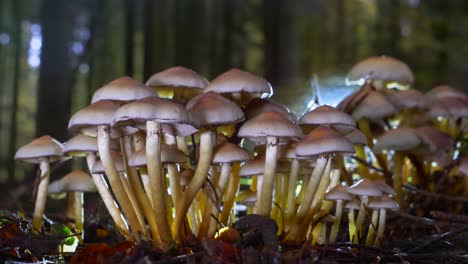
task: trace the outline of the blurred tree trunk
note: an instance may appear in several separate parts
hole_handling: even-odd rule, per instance
[[[134,74],[134,27],[135,15],[134,0],[124,0],[125,4],[125,17],[124,24],[125,32],[125,52],[124,50],[125,58],[125,75],[129,76],[133,76]]]
[[[432,34],[435,41],[439,47],[434,54],[435,60],[433,67],[433,76],[437,76],[437,82],[442,83],[448,83],[449,60],[448,47],[449,29],[449,25],[452,18],[451,16],[446,14],[452,14],[448,4],[446,1],[428,1],[429,6],[433,11],[430,13],[435,13],[435,15],[431,20],[431,24]]]
[[[14,156],[16,151],[17,133],[17,123],[18,101],[20,86],[19,84],[21,76],[21,62],[22,40],[22,0],[14,0],[12,5],[14,16],[14,21],[13,42],[17,44],[15,45],[14,58],[13,81],[12,89],[13,88],[11,107],[10,112],[10,121],[8,150],[8,163],[7,161],[8,181],[13,183],[15,176],[15,167]]]
[[[72,91],[70,59],[70,53],[69,49],[72,31],[70,17],[67,1],[57,0],[43,0],[41,6],[42,43],[41,58],[41,64],[39,76],[39,86],[37,98],[36,135],[39,136],[48,134],[60,141],[66,140],[68,121],[70,116],[71,98]]]
[[[387,55],[402,59],[399,45],[401,37],[400,28],[401,11],[400,10],[400,1],[384,0],[377,2],[378,12],[378,17],[376,25],[376,31],[377,33],[374,48],[375,46],[376,54],[374,55]]]
[[[264,56],[265,78],[275,87],[280,87],[289,83],[295,79],[297,72],[296,30],[295,19],[295,11],[293,2],[288,0],[263,0],[264,16]]]

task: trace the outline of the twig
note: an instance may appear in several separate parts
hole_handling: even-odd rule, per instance
[[[401,212],[393,212],[390,214],[400,217],[415,221],[428,225],[440,225],[459,226],[467,226],[467,224],[451,222],[436,220],[430,218],[424,217],[420,217],[405,213]]]
[[[413,248],[407,251],[406,253],[412,253],[420,251],[420,250],[435,244],[443,240],[445,240],[456,236],[465,232],[468,232],[468,226],[464,226],[466,227],[459,228],[459,229],[444,233],[435,239],[428,241],[419,246]]]
[[[464,203],[468,203],[468,199],[461,196],[457,196],[434,193],[429,191],[422,190],[414,186],[407,184],[403,184],[402,186],[404,190],[408,191],[406,192],[414,193],[430,197],[437,199],[443,199],[445,200],[459,202]]]
[[[352,155],[351,158],[360,163],[364,165],[381,173],[385,175],[387,175],[387,173],[384,169],[380,168],[377,167],[360,158],[356,156]]]
[[[430,215],[435,218],[448,221],[451,222],[459,222],[468,224],[468,216],[466,215],[456,214],[440,211],[430,211]]]

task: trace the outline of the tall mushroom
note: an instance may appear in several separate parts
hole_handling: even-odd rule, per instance
[[[63,154],[61,143],[49,136],[45,135],[35,139],[33,141],[17,150],[15,155],[15,159],[33,163],[39,163],[40,175],[36,196],[33,217],[33,228],[38,231],[40,231],[42,226],[42,217],[44,213],[48,190],[50,171],[50,162],[60,160]]]

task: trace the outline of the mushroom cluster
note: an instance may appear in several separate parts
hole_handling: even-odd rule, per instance
[[[86,157],[90,176],[118,230],[127,239],[138,243],[142,239],[152,241],[155,247],[167,249],[175,242],[183,242],[190,233],[201,237],[214,237],[221,226],[233,224],[241,205],[248,206],[247,212],[269,217],[276,221],[288,240],[302,241],[308,238],[318,242],[337,241],[344,206],[348,208],[349,240],[356,242],[365,235],[363,224],[369,211],[373,209],[366,241],[370,244],[381,245],[387,209],[395,209],[399,206],[387,196],[394,195],[399,204],[403,202],[402,184],[417,182],[452,157],[454,143],[465,135],[467,98],[452,88],[438,88],[425,95],[408,88],[414,79],[407,65],[390,57],[373,57],[357,64],[350,72],[349,79],[362,82],[362,89],[346,98],[338,107],[322,105],[298,117],[285,106],[269,98],[274,91],[265,79],[239,69],[232,69],[209,82],[197,73],[183,67],[175,67],[155,74],[144,84],[129,77],[118,78],[95,91],[90,105],[71,115],[68,130],[77,135],[62,145],[48,136],[40,137],[17,151],[16,158],[40,164],[41,175],[33,221],[35,229],[40,230],[45,206],[50,162],[69,158]],[[334,216],[328,215],[333,206],[333,201],[337,201]],[[333,223],[331,231],[327,236],[327,221]],[[424,166],[412,166],[412,162],[421,162]],[[83,191],[69,185],[67,190]],[[83,229],[77,218],[76,229]],[[82,172],[66,176],[77,178]],[[395,194],[385,182],[393,185]],[[424,168],[414,175],[415,168]]]

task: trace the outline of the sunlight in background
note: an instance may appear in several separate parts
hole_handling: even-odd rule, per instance
[[[0,33],[0,45],[8,45],[10,42],[10,38],[9,34],[5,33]]]
[[[28,63],[31,67],[36,68],[40,65],[41,61],[40,60],[41,49],[42,45],[42,41],[41,26],[38,24],[31,24],[29,29],[31,36],[28,49]]]

